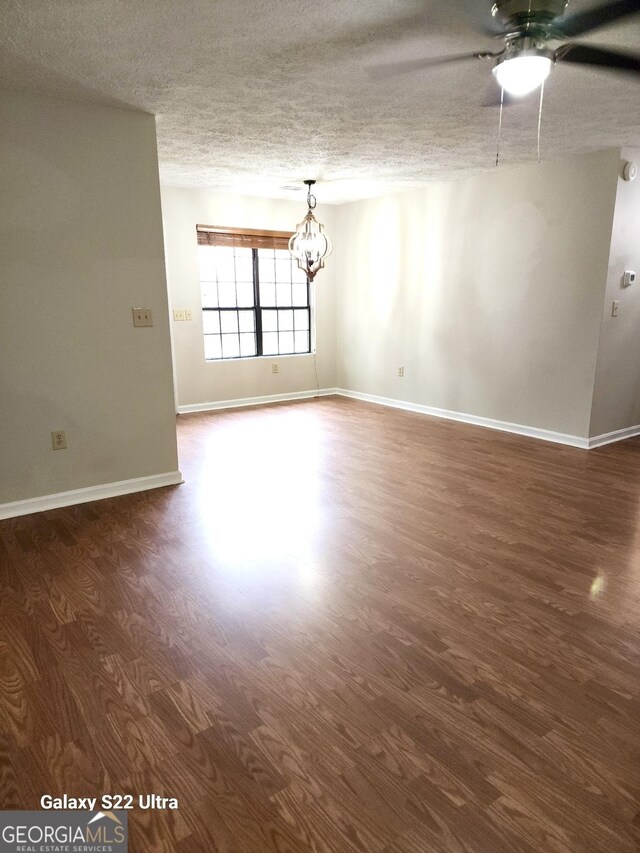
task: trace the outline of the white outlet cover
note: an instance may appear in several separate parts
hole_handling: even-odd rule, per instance
[[[66,435],[65,431],[60,430],[58,431],[52,431],[51,434],[52,446],[53,450],[67,449],[67,444]]]

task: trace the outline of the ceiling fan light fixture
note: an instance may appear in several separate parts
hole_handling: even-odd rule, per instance
[[[553,56],[551,52],[542,50],[512,55],[507,54],[504,59],[499,59],[493,69],[493,73],[499,85],[508,93],[515,96],[523,96],[533,91],[542,85],[549,75],[553,64]]]
[[[305,180],[308,190],[307,198],[308,210],[303,220],[296,226],[296,230],[289,240],[289,250],[296,261],[299,268],[305,272],[309,280],[313,280],[317,272],[324,267],[324,260],[332,251],[331,242],[324,232],[324,226],[317,221],[313,213],[316,206],[315,196],[311,192],[311,187],[315,184],[315,180]]]

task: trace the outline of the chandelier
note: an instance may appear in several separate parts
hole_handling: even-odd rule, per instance
[[[289,249],[300,269],[304,271],[311,281],[319,270],[324,267],[324,259],[332,252],[332,244],[324,232],[324,226],[317,221],[313,213],[316,206],[316,198],[311,192],[311,187],[317,182],[314,180],[304,180],[308,188],[307,199],[308,210],[306,216],[296,227],[296,231],[289,240]]]

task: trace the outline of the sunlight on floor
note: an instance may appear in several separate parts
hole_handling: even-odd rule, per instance
[[[208,443],[199,485],[199,511],[210,553],[226,567],[239,571],[273,570],[272,562],[285,560],[304,553],[308,559],[309,549],[325,522],[320,497],[323,454],[320,424],[311,414],[296,411],[289,420],[267,416],[251,421],[233,421],[222,431],[216,431]]]

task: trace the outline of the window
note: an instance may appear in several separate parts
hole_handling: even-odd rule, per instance
[[[311,352],[311,319],[310,284],[304,272],[299,269],[288,249],[289,233],[262,231],[242,231],[198,225],[197,230],[203,317],[205,359],[210,360],[307,353]]]

